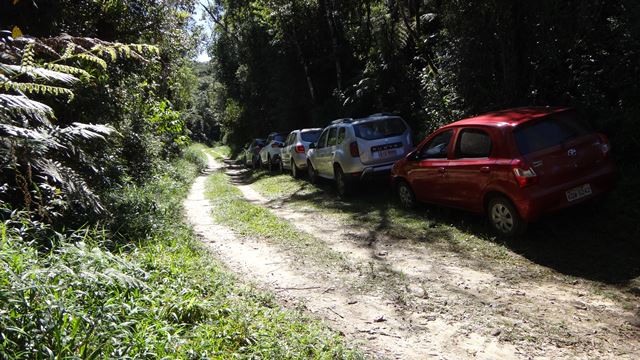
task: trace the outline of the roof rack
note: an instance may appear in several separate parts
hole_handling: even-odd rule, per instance
[[[373,117],[390,116],[397,116],[396,114],[387,112],[379,112],[381,113],[377,113],[369,115],[369,117]]]
[[[340,118],[342,119],[337,119],[332,121],[331,124],[338,124],[345,123],[349,123],[353,122],[353,118]]]

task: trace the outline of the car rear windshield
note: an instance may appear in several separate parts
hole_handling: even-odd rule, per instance
[[[286,141],[286,137],[283,135],[275,135],[273,138],[274,141],[283,142],[285,142]]]
[[[399,118],[385,118],[379,120],[371,121],[355,125],[354,128],[356,136],[359,138],[367,140],[373,140],[402,135],[407,128],[403,120]]]
[[[520,153],[524,155],[561,144],[568,141],[592,132],[587,122],[579,118],[575,112],[563,112],[565,113],[556,114],[518,126],[514,131],[515,139]]]
[[[261,139],[256,139],[255,142],[257,146],[264,146],[265,144],[265,140]]]
[[[301,132],[301,139],[306,142],[316,142],[318,139],[320,135],[322,130],[308,130],[310,131],[305,131]]]

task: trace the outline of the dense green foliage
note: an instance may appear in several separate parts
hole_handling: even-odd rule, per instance
[[[205,169],[207,159],[202,145],[191,146],[186,124],[195,127],[204,140],[215,137],[215,128],[206,113],[213,95],[207,82],[197,80],[202,71],[192,64],[200,33],[190,19],[194,0],[159,1],[37,1],[16,0],[0,4],[0,29],[9,29],[0,36],[0,358],[297,358],[345,358],[357,356],[343,347],[341,340],[326,328],[296,312],[283,311],[272,297],[240,285],[214,262],[182,219],[182,199],[198,171]]]
[[[189,141],[184,115],[191,106],[193,80],[184,74],[192,73],[191,56],[196,52],[199,31],[190,20],[193,1],[157,2],[153,1],[15,1],[3,5],[1,28],[12,30],[16,39],[4,32],[0,44],[2,55],[0,71],[0,155],[2,159],[0,205],[32,211],[31,215],[58,228],[101,223],[124,238],[127,228],[110,214],[122,214],[116,195],[133,185],[140,185],[160,171],[164,160],[177,156]]]
[[[397,112],[405,117],[419,134],[464,116],[507,107],[529,105],[572,105],[589,114],[597,127],[610,133],[616,147],[630,157],[628,150],[637,149],[637,141],[629,133],[639,131],[634,118],[638,113],[638,84],[634,81],[640,74],[637,62],[640,50],[640,7],[633,1],[547,1],[525,2],[500,0],[480,2],[442,1],[317,0],[223,0],[209,2],[209,14],[217,23],[211,50],[218,119],[231,144],[239,144],[254,136],[263,136],[271,130],[283,130],[323,124],[339,116],[355,117],[381,111]]]
[[[188,227],[180,222],[182,208],[180,204],[198,169],[194,164],[182,160],[162,166],[167,170],[141,187],[131,186],[119,198],[128,205],[154,202],[159,208],[152,210],[130,211],[126,214],[137,218],[126,222],[130,226],[151,225],[144,233],[147,241],[126,245],[126,252],[108,252],[110,239],[95,229],[82,229],[65,236],[60,234],[48,240],[57,244],[49,251],[41,253],[26,234],[38,231],[43,234],[42,226],[17,213],[8,221],[0,225],[0,353],[7,358],[48,358],[52,355],[59,357],[104,358],[142,357],[159,358],[233,358],[237,357],[284,358],[347,358],[357,356],[342,346],[339,339],[317,323],[307,320],[298,313],[282,311],[276,301],[270,296],[237,284],[236,280],[211,261],[211,254],[205,250]]]
[[[440,125],[484,112],[511,107],[533,105],[574,106],[598,129],[609,136],[620,173],[619,186],[604,212],[615,214],[620,227],[640,235],[640,229],[633,219],[640,217],[638,188],[639,183],[640,85],[636,79],[640,78],[640,4],[631,0],[514,1],[506,0],[478,1],[439,0],[435,1],[329,0],[209,0],[208,15],[216,24],[211,47],[215,118],[221,128],[223,139],[236,150],[254,137],[265,137],[270,132],[326,125],[330,120],[341,117],[357,117],[383,111],[401,114],[412,127],[417,140]]]

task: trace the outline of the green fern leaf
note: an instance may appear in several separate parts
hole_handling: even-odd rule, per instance
[[[0,112],[8,116],[12,116],[21,115],[26,116],[39,123],[50,126],[49,118],[54,118],[53,109],[47,105],[30,99],[28,97],[21,95],[0,94]]]
[[[63,73],[80,76],[87,79],[92,77],[88,72],[84,70],[77,67],[71,66],[52,63],[46,63],[42,65],[48,69]]]
[[[47,81],[58,81],[69,85],[80,81],[76,77],[66,73],[48,69],[37,66],[19,66],[0,63],[0,72],[8,75],[12,77],[19,75],[26,75],[34,79],[41,79]]]
[[[9,84],[9,88],[12,90],[28,93],[34,93],[46,95],[57,95],[61,94],[67,96],[70,102],[74,97],[74,93],[70,89],[61,87],[40,84],[34,83],[26,83],[8,82],[4,84],[6,89],[7,83]]]
[[[35,65],[34,58],[35,52],[33,43],[30,43],[26,44],[23,50],[23,54],[21,62],[21,65],[24,67],[34,66]]]
[[[104,70],[108,69],[107,68],[107,62],[102,59],[94,55],[87,53],[83,53],[79,54],[73,55],[78,58],[95,64],[99,66]]]
[[[76,46],[74,43],[70,42],[68,42],[64,52],[62,56],[62,59],[64,59],[68,58],[72,56]]]

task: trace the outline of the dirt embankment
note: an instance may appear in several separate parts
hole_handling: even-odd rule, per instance
[[[633,323],[633,311],[606,297],[596,294],[580,282],[570,283],[548,276],[545,281],[514,279],[513,268],[500,269],[500,263],[482,268],[482,263],[436,248],[404,243],[401,247],[396,239],[380,235],[365,226],[346,226],[337,216],[309,208],[291,207],[285,203],[269,201],[248,185],[238,186],[247,200],[257,205],[269,208],[275,215],[294,224],[299,230],[310,234],[347,260],[339,266],[313,266],[295,253],[256,239],[237,236],[228,228],[215,223],[210,215],[213,210],[204,196],[205,175],[197,179],[186,203],[187,215],[204,242],[232,269],[258,285],[275,293],[288,306],[301,307],[320,318],[374,358],[422,359],[427,358],[463,359],[468,358],[494,359],[563,358],[634,358],[640,351],[640,331]],[[210,171],[223,171],[222,165],[210,158]]]

